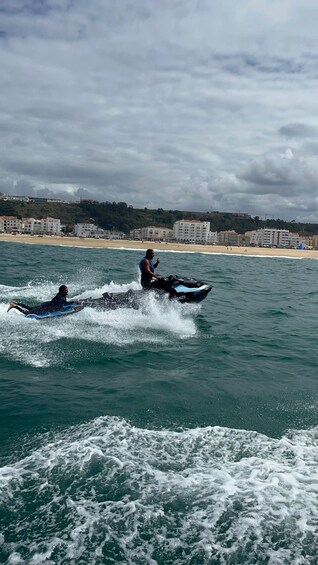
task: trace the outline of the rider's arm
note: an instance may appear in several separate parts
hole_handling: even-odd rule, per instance
[[[150,269],[148,261],[145,259],[144,259],[141,264],[142,267],[145,272],[150,276],[156,279],[160,279],[161,277],[152,272]]]

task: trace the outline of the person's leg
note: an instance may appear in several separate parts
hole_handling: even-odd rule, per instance
[[[7,310],[8,313],[12,308],[16,308],[17,303],[14,301],[12,301],[12,303],[11,301]]]
[[[12,308],[16,309],[24,314],[25,314],[29,313],[31,308],[27,305],[22,303],[18,303],[14,301],[12,301],[9,306],[7,310],[8,313]]]

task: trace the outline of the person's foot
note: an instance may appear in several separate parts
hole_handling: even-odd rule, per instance
[[[8,309],[7,310],[8,313],[13,307],[14,309],[17,303],[14,301],[12,301],[9,305]]]

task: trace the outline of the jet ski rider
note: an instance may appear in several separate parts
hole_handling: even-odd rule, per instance
[[[51,301],[45,302],[37,306],[33,307],[25,304],[12,301],[9,306],[7,312],[14,308],[26,315],[31,314],[44,314],[49,312],[61,310],[68,303],[66,299],[68,293],[68,289],[66,285],[62,285],[59,287],[59,291],[56,295]],[[79,303],[75,300],[71,300],[72,303]]]
[[[156,281],[160,281],[162,277],[161,277],[154,272],[161,260],[158,257],[155,263],[153,263],[154,253],[154,249],[148,249],[145,256],[141,259],[139,263],[139,267],[141,272],[141,284],[144,289],[148,289],[156,285]]]

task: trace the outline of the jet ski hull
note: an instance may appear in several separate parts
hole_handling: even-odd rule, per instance
[[[157,281],[148,289],[136,290],[130,290],[124,293],[104,293],[102,297],[98,298],[88,298],[81,301],[82,306],[103,309],[114,309],[124,307],[139,309],[141,302],[148,292],[155,292],[158,296],[163,295],[168,296],[171,300],[175,300],[181,303],[198,303],[205,299],[208,294],[212,290],[212,286],[200,281],[193,279],[182,277],[178,277],[172,274],[168,277]]]

